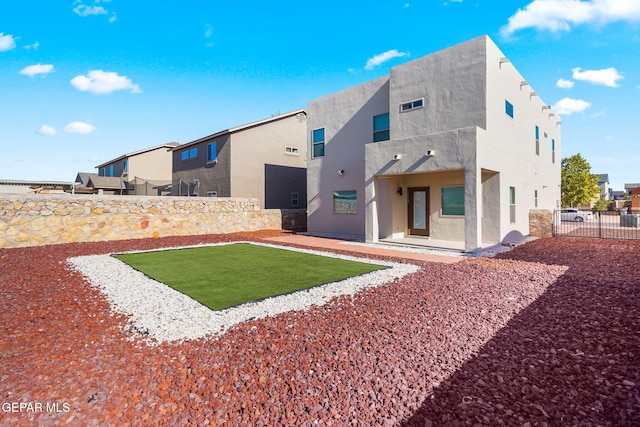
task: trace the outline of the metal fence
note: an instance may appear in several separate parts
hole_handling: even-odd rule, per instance
[[[127,183],[127,194],[132,195],[141,195],[164,196],[171,195],[172,182],[170,181],[147,180],[142,178],[135,177],[134,180]]]
[[[625,211],[608,211],[600,212],[582,211],[578,214],[564,210],[558,210],[554,211],[553,222],[553,235],[556,237],[581,237],[611,239],[640,239],[640,210],[629,210]]]

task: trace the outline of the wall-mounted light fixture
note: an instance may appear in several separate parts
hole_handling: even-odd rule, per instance
[[[396,161],[401,159],[402,157],[402,155],[400,154],[396,154],[393,156],[393,160]]]
[[[402,187],[398,187],[397,189],[397,193],[400,197],[401,196],[403,195],[403,191]]]
[[[341,170],[338,171],[338,174],[341,176],[343,176],[345,172],[345,171],[341,169]]]
[[[425,154],[427,157],[431,157],[435,156],[435,150],[427,150]]]

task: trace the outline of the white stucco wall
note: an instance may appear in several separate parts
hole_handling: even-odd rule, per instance
[[[308,113],[307,146],[309,157],[307,168],[307,186],[308,210],[307,227],[308,231],[318,233],[333,233],[363,237],[365,228],[365,145],[372,140],[373,130],[373,116],[387,112],[389,107],[388,92],[388,77],[383,77],[329,96],[309,102],[307,109]],[[357,215],[338,215],[333,213],[333,191],[357,190]],[[325,127],[325,156],[316,158],[312,158],[311,135],[313,129]],[[344,171],[344,175],[338,175],[340,170]]]
[[[433,239],[464,240],[466,250],[473,250],[518,235],[528,234],[528,212],[532,209],[553,209],[560,198],[560,136],[559,117],[540,100],[511,63],[501,59],[505,56],[488,37],[484,36],[392,68],[390,75],[308,103],[308,150],[311,150],[311,130],[325,126],[326,141],[325,158],[309,159],[308,168],[309,231],[361,235],[369,242],[407,232],[406,201],[397,195],[397,188],[415,186],[428,186],[430,190],[430,234]],[[440,198],[442,185],[465,185],[465,218],[449,218],[440,214]],[[358,190],[358,214],[346,219],[333,215],[331,194],[334,190]],[[390,114],[390,140],[372,143],[372,116],[386,112]],[[509,187],[516,188],[516,222],[510,222]],[[419,99],[423,99],[423,107],[401,113],[400,104]],[[505,114],[505,99],[514,104],[514,119]],[[540,153],[535,152],[535,125],[540,129]],[[555,140],[555,164],[551,160],[551,139]],[[538,191],[538,205],[535,205],[534,191]],[[337,175],[340,169],[346,170],[343,176]]]

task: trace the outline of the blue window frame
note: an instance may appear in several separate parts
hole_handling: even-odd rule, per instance
[[[320,157],[324,156],[325,152],[325,128],[320,128],[312,131],[312,145],[313,157]]]
[[[464,216],[464,186],[452,186],[448,187],[442,187],[441,191],[442,203],[442,215],[449,215]]]
[[[514,110],[513,106],[509,101],[505,100],[505,113],[512,118],[514,118]]]
[[[187,151],[183,151],[181,154],[181,160],[188,160],[189,158],[189,152]]]
[[[536,124],[535,129],[535,139],[538,140],[539,140],[539,128]]]
[[[389,129],[390,125],[389,118],[389,112],[384,114],[373,116],[373,142],[385,141],[390,139],[390,134]]]
[[[217,160],[217,144],[214,140],[214,142],[208,144],[207,149],[207,161],[209,162],[213,162]]]
[[[115,166],[111,165],[109,167],[109,176],[114,176],[114,167]]]

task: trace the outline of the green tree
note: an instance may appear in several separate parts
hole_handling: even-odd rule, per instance
[[[561,159],[561,194],[562,204],[566,206],[571,206],[589,203],[600,195],[600,189],[598,185],[598,174],[591,174],[591,168],[588,162],[579,153],[570,157]]]

